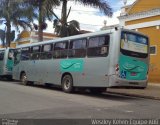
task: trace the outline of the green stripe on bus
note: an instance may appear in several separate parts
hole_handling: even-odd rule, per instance
[[[62,60],[60,63],[60,71],[63,72],[82,72],[84,67],[84,61],[81,59],[68,59],[66,60]]]

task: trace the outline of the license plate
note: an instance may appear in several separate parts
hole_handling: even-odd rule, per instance
[[[129,82],[129,84],[138,85],[140,83],[136,82]]]
[[[138,74],[134,72],[133,73],[132,71],[131,76],[136,76]]]

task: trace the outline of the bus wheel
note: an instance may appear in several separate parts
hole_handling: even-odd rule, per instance
[[[72,75],[65,75],[62,79],[62,88],[64,92],[69,93],[73,92],[73,80],[71,76]]]
[[[21,76],[21,81],[23,85],[27,85],[28,84],[27,77],[26,73],[22,73]]]

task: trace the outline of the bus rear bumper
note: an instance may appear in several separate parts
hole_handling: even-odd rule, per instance
[[[117,88],[146,88],[147,86],[148,80],[129,80],[131,81],[119,78],[115,75],[113,75],[109,77],[109,87],[115,88],[119,87]]]

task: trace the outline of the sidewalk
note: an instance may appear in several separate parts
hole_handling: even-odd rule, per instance
[[[133,96],[145,98],[155,99],[160,100],[160,84],[156,83],[148,83],[148,85],[146,89],[121,89],[117,88],[119,89],[109,88],[108,87],[107,92],[112,93],[121,94],[129,96]]]

